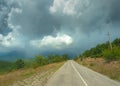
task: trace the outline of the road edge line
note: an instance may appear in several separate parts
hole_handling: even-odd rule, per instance
[[[85,86],[89,86],[88,85],[81,75],[77,70],[71,61],[71,64],[76,73],[77,73],[85,85]]]

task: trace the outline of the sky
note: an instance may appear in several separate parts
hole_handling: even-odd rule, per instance
[[[45,55],[54,54],[62,54],[66,53],[70,55],[75,56],[80,54],[86,50],[91,48],[95,46],[100,43],[104,43],[104,42],[108,41],[107,33],[110,32],[111,40],[111,41],[115,39],[116,38],[120,38],[120,0],[0,0],[0,56],[7,54],[11,52],[23,52],[25,56],[30,57],[39,54]]]

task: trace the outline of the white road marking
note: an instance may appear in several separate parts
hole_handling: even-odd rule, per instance
[[[85,85],[85,86],[89,86],[88,85],[81,75],[77,70],[71,61],[71,64],[73,68],[79,76]]]

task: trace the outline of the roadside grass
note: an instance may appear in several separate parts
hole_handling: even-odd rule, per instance
[[[4,61],[0,61],[0,75],[6,73],[7,73],[13,70],[13,63],[11,62]]]
[[[37,67],[39,68],[30,68],[24,69],[16,70],[12,72],[1,75],[0,76],[0,86],[10,86],[15,82],[28,78],[34,75],[35,74],[39,73],[43,73],[47,71],[52,70],[54,72],[60,68],[64,63],[65,62],[60,62],[58,63],[48,64],[48,65]],[[44,77],[46,77],[45,75]]]
[[[76,60],[78,63],[88,67],[89,68],[95,71],[107,76],[112,79],[119,81],[120,81],[120,61],[114,61],[108,62],[102,58],[95,58],[97,59],[93,58],[87,58],[83,59],[83,61],[78,60],[80,59]]]

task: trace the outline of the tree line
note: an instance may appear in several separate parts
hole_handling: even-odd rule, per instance
[[[111,51],[110,47],[109,42],[104,43],[102,44],[98,44],[97,46],[85,51],[85,52],[80,55],[80,56],[84,58],[85,57],[90,57],[94,58],[101,57],[105,58],[105,59],[110,61],[111,60],[120,60],[120,38],[119,38],[115,39],[115,40],[111,42],[113,48],[112,49]]]
[[[41,56],[43,55],[38,55],[36,56],[34,61],[33,62],[33,67],[36,68],[36,67],[48,64],[59,62],[68,60],[69,58],[67,54],[63,54],[65,55],[50,55],[47,57]]]
[[[67,54],[62,54],[64,55],[50,55],[46,57],[45,57],[41,55],[37,55],[31,60],[27,59],[29,60],[19,59],[18,59],[14,62],[12,62],[0,61],[0,74],[7,72],[9,72],[15,70],[27,68],[36,68],[40,66],[42,66],[53,63],[65,61],[70,59],[69,58]]]

